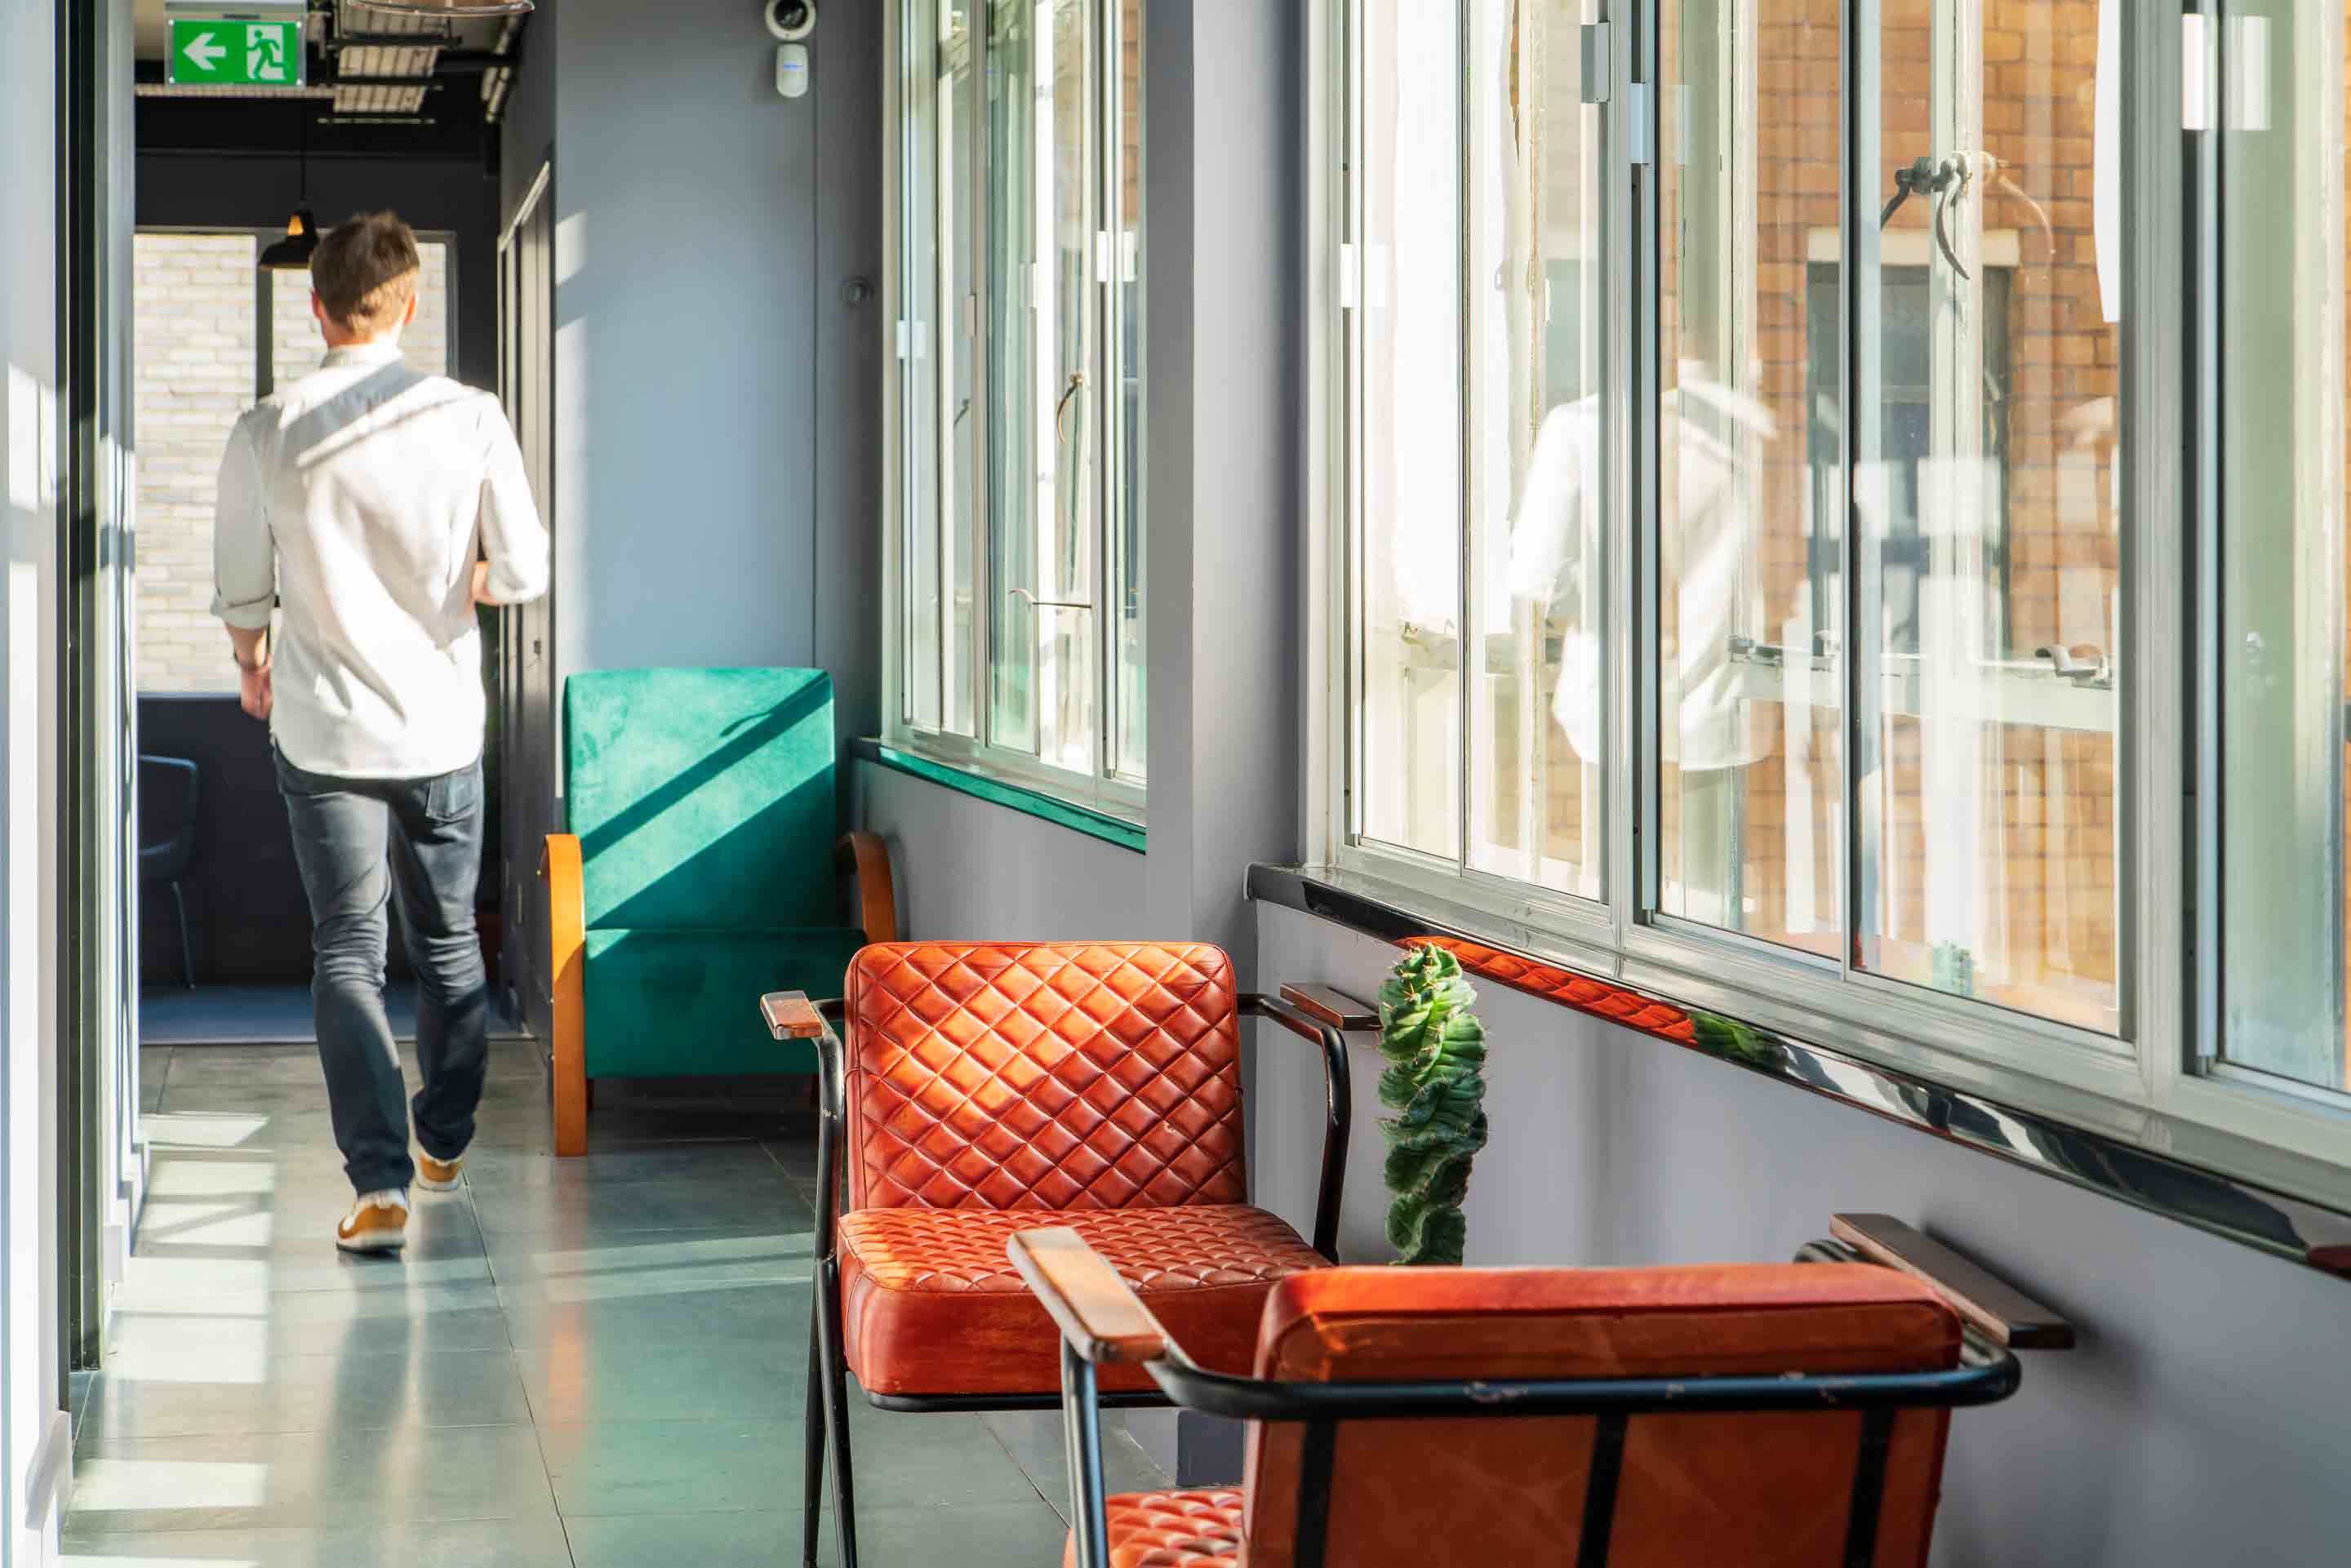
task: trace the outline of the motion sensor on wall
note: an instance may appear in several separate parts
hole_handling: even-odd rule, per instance
[[[799,99],[808,91],[810,74],[809,50],[803,41],[811,34],[816,23],[815,0],[764,0],[763,16],[768,32],[779,41],[776,55],[775,78],[778,93],[787,99]]]

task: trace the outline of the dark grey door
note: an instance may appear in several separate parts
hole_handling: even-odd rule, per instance
[[[504,873],[502,972],[510,1010],[542,1040],[552,1039],[551,994],[544,884],[538,874],[544,837],[559,829],[554,621],[561,582],[559,570],[543,599],[505,611],[499,674],[505,717],[501,741]],[[552,174],[540,182],[501,255],[502,391],[536,498],[559,553],[560,533],[553,470],[554,303]]]

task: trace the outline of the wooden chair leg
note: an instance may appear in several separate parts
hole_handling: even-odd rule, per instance
[[[578,1156],[587,1153],[587,1123],[590,1086],[584,1071],[584,1052],[564,1051],[559,1030],[553,1065],[553,1113],[555,1147],[558,1157]]]

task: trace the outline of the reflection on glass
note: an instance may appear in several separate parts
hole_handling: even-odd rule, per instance
[[[1839,53],[1837,10],[1795,0],[1674,0],[1660,10],[1664,154],[1660,165],[1659,668],[1657,673],[1659,906],[1669,915],[1834,957],[1840,914],[1842,609],[1840,433],[1819,400],[1814,359],[1837,362]]]
[[[1594,899],[1602,894],[1602,512],[1599,108],[1583,101],[1581,24],[1596,16],[1596,0],[1531,10],[1513,0],[1472,0],[1470,140],[1470,346],[1472,594],[1479,650],[1473,686],[1470,865]]]
[[[968,361],[964,345],[948,335],[957,315],[957,260],[967,258],[967,224],[958,225],[963,185],[951,172],[960,162],[955,137],[968,43],[952,8],[935,0],[923,0],[911,9],[900,95],[904,107],[901,214],[904,332],[901,409],[904,628],[902,687],[905,719],[924,727],[944,727],[944,655],[953,626],[943,558],[958,517],[968,514],[967,464],[957,461],[952,476],[941,465],[942,432],[963,446],[962,399],[951,390]]]
[[[1454,28],[1421,25],[1410,5],[1367,4],[1358,17],[1359,96],[1354,113],[1359,176],[1355,224],[1361,294],[1352,350],[1357,362],[1352,499],[1360,552],[1356,831],[1367,837],[1453,859],[1460,853],[1462,403],[1459,124],[1462,74]]]
[[[1033,753],[1036,749],[1035,657],[1038,632],[1051,618],[1037,608],[1037,532],[1031,516],[1049,448],[1040,449],[1040,433],[1052,423],[1037,417],[1038,387],[1045,381],[1033,318],[1050,309],[1053,296],[1038,276],[1049,260],[1052,220],[1050,77],[1039,77],[1040,57],[1050,64],[1050,39],[1040,44],[1032,0],[987,0],[987,414],[988,735],[995,745]]]
[[[2083,5],[2054,1],[1950,7],[1935,0],[1881,0],[1875,37],[1881,95],[1859,116],[1880,219],[1863,254],[1854,442],[1858,584],[1860,846],[1855,962],[1875,972],[2101,1030],[2117,1028],[2116,779],[2121,535],[2118,485],[2120,150],[2112,107],[2121,5],[2108,0],[2094,48],[2078,47]]]
[[[2221,524],[2218,548],[2221,867],[2221,1053],[2228,1061],[2315,1086],[2351,1091],[2346,1048],[2346,26],[2341,5],[2230,0],[2217,32],[2224,94],[2221,145]]]
[[[991,740],[1062,766],[1090,771],[1095,768],[1092,645],[1101,476],[1094,463],[1099,299],[1091,265],[1098,208],[1092,5],[1088,0],[1000,0],[990,6],[990,417]]]
[[[1102,295],[1092,265],[1101,208],[1093,0],[1033,0],[1040,54],[1036,67],[1042,91],[1050,89],[1050,130],[1038,151],[1040,180],[1050,180],[1050,225],[1038,236],[1040,252],[1050,258],[1052,295],[1035,310],[1038,362],[1051,371],[1039,390],[1040,454],[1037,507],[1039,580],[1037,638],[1039,756],[1064,767],[1091,772],[1095,767],[1095,674],[1092,657],[1103,476],[1098,469],[1104,378],[1098,361]]]
[[[1115,714],[1111,767],[1117,775],[1140,781],[1146,772],[1147,744],[1142,478],[1144,444],[1143,162],[1142,0],[1119,0],[1116,45],[1118,68],[1109,121],[1119,138],[1111,195],[1117,215],[1115,269],[1118,398],[1110,406],[1118,419],[1113,595],[1116,619],[1111,653],[1116,674],[1112,695]]]

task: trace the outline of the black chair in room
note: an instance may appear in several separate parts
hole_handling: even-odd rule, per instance
[[[202,772],[195,762],[184,758],[142,754],[139,759],[141,845],[139,856],[141,889],[158,884],[168,886],[174,900],[181,940],[184,983],[192,991],[195,987],[192,943],[183,884],[194,857]]]

